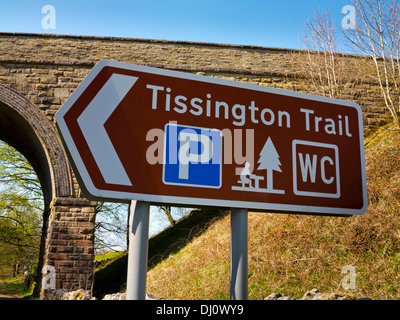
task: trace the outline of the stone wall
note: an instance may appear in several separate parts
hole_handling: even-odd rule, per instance
[[[70,290],[78,288],[91,289],[91,284],[93,279],[94,239],[94,232],[95,212],[96,202],[92,202],[85,199],[69,198],[55,198],[50,207],[50,213],[47,228],[48,247],[45,251],[43,265],[46,266],[53,266],[55,269],[55,287]],[[49,286],[48,289],[55,289]]]
[[[11,87],[21,93],[43,110],[50,120],[54,120],[53,116],[70,94],[99,60],[107,59],[143,65],[196,73],[290,90],[311,93],[308,80],[299,74],[300,66],[291,57],[293,50],[250,46],[155,40],[100,37],[0,33],[0,83]],[[377,124],[377,119],[386,112],[379,94],[377,84],[366,80],[360,82],[358,75],[354,75],[354,80],[350,80],[346,87],[345,99],[355,101],[361,105],[364,113],[364,124],[369,127]],[[358,59],[348,55],[349,60]]]

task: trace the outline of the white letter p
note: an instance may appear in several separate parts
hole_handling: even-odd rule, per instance
[[[178,138],[180,142],[179,157],[179,179],[189,179],[189,162],[196,163],[208,163],[213,155],[213,144],[209,136],[202,134],[198,134],[193,130],[187,129],[181,131]],[[204,150],[198,150],[198,141],[202,144]],[[190,149],[190,141],[195,142]]]

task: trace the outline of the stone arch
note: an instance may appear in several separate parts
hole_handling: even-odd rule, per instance
[[[54,197],[73,197],[74,193],[73,182],[70,169],[61,143],[53,126],[47,118],[42,114],[40,110],[21,95],[9,88],[0,85],[0,138],[15,148],[25,156],[32,165],[38,175],[43,190],[45,202],[47,208]]]
[[[25,156],[36,172],[40,181],[44,197],[45,208],[43,216],[43,226],[38,269],[36,292],[43,294],[41,286],[42,278],[48,275],[42,275],[41,271],[43,266],[54,271],[54,280],[55,288],[73,289],[90,287],[92,281],[95,207],[96,203],[87,200],[75,194],[74,179],[63,146],[54,125],[50,122],[39,108],[13,89],[0,85],[0,139],[12,146]]]

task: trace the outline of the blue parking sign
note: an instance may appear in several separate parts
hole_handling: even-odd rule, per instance
[[[221,188],[222,168],[222,131],[215,129],[202,128],[169,123],[165,126],[164,149],[163,176],[163,180],[164,184],[180,185],[215,188]]]

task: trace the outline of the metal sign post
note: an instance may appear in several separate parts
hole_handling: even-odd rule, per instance
[[[126,300],[146,300],[146,280],[147,274],[148,252],[149,220],[149,213],[150,203],[141,201],[131,201],[131,216],[129,240],[128,267],[127,280],[127,289]]]
[[[247,300],[248,296],[248,209],[231,208],[231,251],[230,274],[230,300]]]

